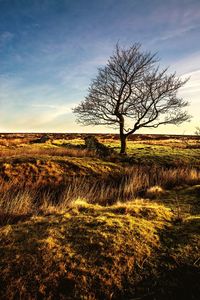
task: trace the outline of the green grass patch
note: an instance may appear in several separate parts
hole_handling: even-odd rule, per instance
[[[200,148],[190,148],[175,146],[168,145],[162,144],[141,143],[136,142],[132,141],[127,141],[127,153],[131,158],[131,162],[138,164],[138,163],[143,164],[159,164],[163,166],[187,166],[200,167]],[[120,152],[120,145],[119,141],[113,141],[105,142],[106,145],[111,147]]]

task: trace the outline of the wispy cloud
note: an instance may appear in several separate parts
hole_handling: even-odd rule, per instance
[[[38,126],[44,125],[47,123],[52,122],[59,117],[65,115],[67,119],[67,117],[66,115],[70,114],[72,112],[72,108],[76,105],[73,103],[66,105],[60,105],[42,104],[37,104],[31,105],[31,107],[36,115],[37,123],[33,125]]]
[[[198,71],[200,67],[200,51],[196,51],[198,52],[193,52],[192,54],[186,55],[180,59],[176,58],[176,60],[172,63],[171,68],[172,68],[177,71],[178,74],[181,75],[182,75],[196,71]]]
[[[45,129],[45,124],[52,122],[53,125],[55,120],[64,114],[67,120],[67,114],[71,113],[71,108],[75,105],[73,100],[67,101],[66,96],[67,95],[63,95],[54,87],[48,84],[44,85],[43,84],[35,86],[31,85],[24,86],[22,79],[5,77],[1,76],[0,79],[0,101],[1,105],[0,116],[0,131],[6,127],[7,129],[15,127],[15,128],[20,130],[24,128],[28,129],[31,128],[40,129],[44,127]]]
[[[71,109],[75,106],[73,104],[65,105],[52,105],[44,104],[45,105],[36,104],[31,106],[27,107],[28,111],[32,110],[32,113],[27,116],[28,115],[23,114],[23,118],[21,122],[19,122],[19,118],[17,123],[21,126],[25,127],[24,126],[38,129],[39,128],[41,129],[47,127],[48,127],[50,123],[52,128],[53,128],[55,124],[55,120],[56,120],[61,117],[64,116],[67,121],[67,116],[71,113]]]
[[[186,73],[181,77],[188,78],[189,78],[188,82],[186,83],[184,87],[182,87],[181,91],[185,93],[190,94],[192,96],[194,94],[198,95],[199,101],[199,106],[200,104],[200,68],[199,70],[187,73]]]
[[[192,25],[184,27],[182,27],[175,29],[169,30],[171,31],[164,32],[164,34],[160,36],[157,40],[157,41],[162,40],[160,41],[165,41],[167,40],[176,38],[182,36],[187,33],[191,32],[192,31],[200,28],[200,24],[198,25]]]
[[[6,46],[13,38],[14,36],[14,34],[8,31],[6,31],[1,34],[0,35],[0,47]]]

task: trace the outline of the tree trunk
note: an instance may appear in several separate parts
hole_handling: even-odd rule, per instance
[[[127,136],[124,133],[124,119],[123,115],[120,115],[119,113],[118,117],[120,121],[120,135],[121,147],[120,154],[126,155],[126,140]]]
[[[126,135],[122,134],[120,134],[121,147],[120,154],[126,154],[126,137],[127,139]]]

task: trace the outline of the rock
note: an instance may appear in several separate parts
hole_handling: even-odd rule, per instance
[[[31,143],[45,143],[50,140],[52,139],[47,135],[44,135],[40,137],[40,138],[32,140],[32,141],[29,142]]]
[[[97,154],[103,157],[109,156],[110,155],[114,153],[114,150],[106,146],[99,142],[97,138],[94,136],[89,135],[84,138],[85,142],[85,146],[87,149],[95,151]]]

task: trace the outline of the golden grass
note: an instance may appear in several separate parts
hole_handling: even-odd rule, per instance
[[[29,162],[29,169],[24,168],[23,162],[16,165],[20,167],[13,170],[13,164],[9,164],[7,169],[10,175],[11,181],[2,181],[0,188],[0,205],[1,223],[6,224],[17,218],[23,217],[26,215],[34,214],[39,211],[52,210],[61,210],[65,209],[78,198],[85,199],[90,203],[104,205],[116,204],[118,202],[127,202],[138,197],[144,197],[154,199],[167,198],[169,193],[164,190],[186,185],[192,185],[200,183],[200,171],[193,169],[167,169],[155,167],[150,168],[141,166],[123,169],[118,168],[114,165],[104,164],[92,161],[90,165],[84,165],[84,162],[74,165],[69,165],[66,171],[66,166],[59,169],[60,165],[53,161],[47,162],[36,161],[35,165]],[[173,189],[169,197],[173,197],[174,201],[173,205],[177,206],[179,201]],[[80,174],[84,174],[84,176],[77,176],[76,173]],[[91,172],[91,176],[85,176]],[[26,182],[23,178],[27,178]]]
[[[37,187],[38,186],[50,184],[54,186],[60,184],[73,181],[75,177],[80,178],[81,175],[83,178],[90,177],[93,185],[93,179],[102,178],[102,184],[106,193],[107,186],[109,181],[109,191],[112,185],[115,189],[116,182],[118,184],[119,196],[120,198],[120,188],[122,188],[124,193],[135,195],[137,192],[151,187],[157,185],[163,188],[167,188],[185,184],[192,185],[200,183],[200,170],[190,167],[175,167],[168,168],[155,165],[151,166],[143,166],[123,167],[121,164],[113,163],[95,158],[83,158],[79,157],[75,158],[69,157],[39,157],[35,158],[23,157],[18,158],[11,158],[5,162],[0,162],[0,182],[9,188],[10,182],[14,184],[24,186],[24,185]]]
[[[161,187],[157,185],[156,185],[154,186],[153,186],[147,189],[145,196],[148,198],[152,199],[157,198],[158,198],[163,194],[165,193],[165,190]]]
[[[54,185],[63,184],[68,181],[74,177],[87,176],[105,176],[114,173],[118,173],[121,168],[116,164],[109,162],[104,162],[97,158],[69,157],[28,157],[24,156],[19,158],[14,157],[0,163],[0,182],[6,186],[6,183],[12,182],[18,185],[25,186],[38,186],[50,184]]]
[[[199,233],[199,192],[200,176],[198,151],[199,141],[175,139],[169,140],[144,140],[141,145],[136,141],[129,141],[133,161],[112,157],[111,162],[96,158],[92,152],[76,147],[69,147],[69,143],[79,145],[83,142],[80,135],[52,135],[51,141],[43,144],[30,144],[31,139],[41,136],[33,134],[28,136],[22,135],[12,135],[7,139],[0,137],[0,229],[0,299],[86,299],[90,300],[113,299],[177,299],[176,292],[182,286],[187,299],[198,299],[200,291],[197,276],[200,264],[199,255],[200,244]],[[108,137],[101,135],[102,141],[113,146],[118,146],[117,136]],[[187,284],[194,275],[194,281],[187,290]],[[173,156],[173,165],[168,163]],[[132,166],[134,162],[144,163]],[[182,279],[182,273],[187,275]]]
[[[65,212],[33,217],[19,224],[3,226],[0,230],[0,255],[2,270],[0,276],[1,285],[0,296],[6,299],[104,299],[123,297],[132,292],[130,287],[140,280],[140,273],[148,262],[154,251],[160,248],[159,233],[170,221],[172,213],[162,205],[134,202],[107,207],[89,204],[79,200],[69,207]]]
[[[0,158],[19,157],[20,157],[25,155],[30,157],[39,156],[59,156],[80,157],[95,157],[95,153],[90,150],[86,149],[82,149],[58,147],[41,147],[34,145],[33,147],[33,145],[29,147],[26,146],[18,148],[13,149],[7,148],[3,149],[0,153]]]

